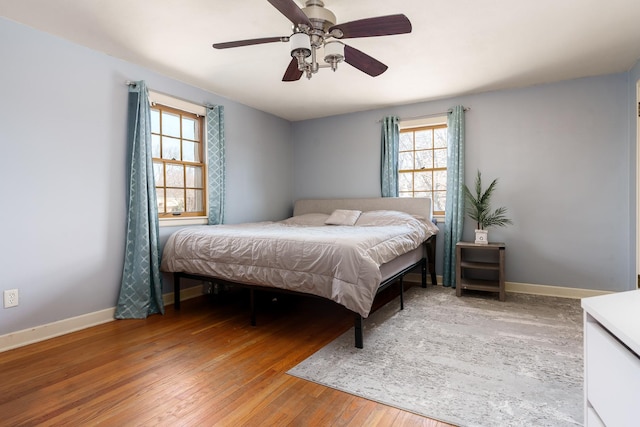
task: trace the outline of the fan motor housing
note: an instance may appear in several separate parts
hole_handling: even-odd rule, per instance
[[[325,32],[336,23],[336,16],[329,10],[324,7],[324,3],[320,0],[307,0],[306,7],[302,9],[314,26],[314,28]]]

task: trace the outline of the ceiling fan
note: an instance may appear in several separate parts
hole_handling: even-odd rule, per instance
[[[412,29],[409,19],[404,14],[397,14],[357,20],[336,25],[336,17],[331,11],[325,8],[322,0],[306,0],[306,7],[301,8],[292,0],[267,0],[293,23],[293,32],[290,36],[270,37],[212,44],[215,49],[224,49],[275,42],[289,42],[291,47],[290,51],[292,59],[283,76],[283,81],[298,81],[304,73],[309,80],[320,68],[330,68],[335,71],[339,63],[343,61],[373,77],[383,74],[388,67],[381,62],[357,49],[344,44],[341,39],[392,35],[410,33]],[[318,56],[320,48],[324,50],[323,64],[318,63]]]

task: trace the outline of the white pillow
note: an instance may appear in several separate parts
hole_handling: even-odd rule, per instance
[[[325,221],[329,218],[329,214],[319,213],[310,213],[291,217],[287,219],[281,221],[281,223],[285,225],[298,226],[325,226]]]
[[[329,217],[325,222],[325,224],[330,225],[342,225],[353,226],[361,215],[362,211],[356,210],[352,210],[336,209]]]
[[[376,211],[369,211],[362,213],[362,214],[357,221],[356,226],[379,226],[402,225],[417,219],[413,216],[404,212],[389,210],[378,210]]]
[[[384,226],[405,225],[426,227],[430,234],[436,234],[439,232],[439,228],[432,222],[422,216],[409,214],[404,212],[385,210],[379,210],[377,211],[371,211],[363,212],[356,222],[355,226]]]

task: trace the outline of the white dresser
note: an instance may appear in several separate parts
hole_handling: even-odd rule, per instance
[[[584,311],[584,356],[585,426],[602,426],[613,427],[640,426],[640,290],[636,290],[582,299],[582,307]]]

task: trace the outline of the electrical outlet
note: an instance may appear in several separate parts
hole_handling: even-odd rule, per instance
[[[4,293],[4,308],[8,308],[18,306],[19,302],[19,293],[18,289],[13,289],[11,290],[5,290]]]

